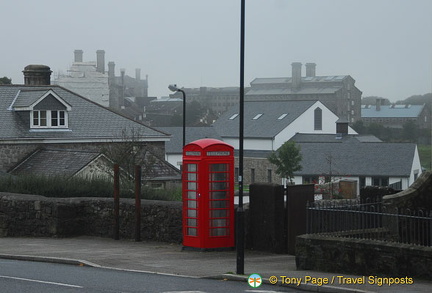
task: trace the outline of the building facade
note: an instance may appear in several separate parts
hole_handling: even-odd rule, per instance
[[[316,63],[306,63],[306,76],[302,76],[302,63],[294,62],[292,65],[292,77],[268,78],[257,78],[252,81],[250,90],[245,94],[245,101],[278,101],[282,100],[303,101],[314,101],[318,100],[324,104],[339,117],[343,117],[347,118],[350,124],[361,119],[361,97],[362,93],[355,85],[355,81],[350,75],[324,76],[316,76]]]
[[[411,121],[417,125],[419,129],[430,129],[432,124],[431,121],[431,111],[425,104],[421,105],[401,104],[396,104],[384,105],[381,103],[381,99],[378,98],[375,105],[362,105],[361,111],[362,115],[362,120],[365,126],[369,126],[371,124],[379,124],[385,127],[392,128],[403,128],[404,124]]]

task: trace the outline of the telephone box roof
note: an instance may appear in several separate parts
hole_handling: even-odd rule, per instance
[[[198,146],[203,149],[204,149],[210,146],[217,145],[223,145],[232,148],[234,147],[220,140],[208,138],[204,138],[206,139],[201,139],[194,141],[188,144],[191,145],[193,144]]]

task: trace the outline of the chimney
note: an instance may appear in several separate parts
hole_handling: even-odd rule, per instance
[[[83,50],[75,50],[74,53],[74,62],[83,62]]]
[[[315,77],[316,75],[316,64],[314,63],[307,63],[305,64],[306,68],[306,77]]]
[[[108,63],[108,79],[110,84],[114,84],[115,82],[115,63],[111,61],[109,62]]]
[[[380,111],[381,109],[381,100],[382,99],[378,98],[376,100],[376,111]]]
[[[50,77],[52,72],[48,66],[44,65],[29,65],[25,67],[23,72],[24,76],[24,84],[27,85],[50,85]]]
[[[336,129],[337,137],[341,137],[348,134],[348,127],[349,121],[345,118],[339,118],[336,122]]]
[[[302,63],[298,62],[295,62],[291,64],[292,66],[292,88],[295,89],[299,89],[301,84],[301,71]]]
[[[136,68],[135,70],[136,80],[139,81],[141,80],[141,70],[140,68]]]
[[[96,67],[97,65],[96,71],[101,73],[104,74],[105,72],[105,51],[103,50],[98,50],[96,51],[97,57],[97,62]]]
[[[122,86],[121,93],[119,103],[119,105],[120,109],[124,109],[124,105],[125,91],[125,79],[124,81],[125,75],[125,69],[123,68],[120,69],[121,77],[121,88]]]

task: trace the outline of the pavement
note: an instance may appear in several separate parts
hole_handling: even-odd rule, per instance
[[[270,283],[276,275],[278,282],[273,286],[281,286],[283,280],[286,286],[313,292],[432,292],[432,281],[414,279],[412,284],[399,284],[387,285],[369,284],[369,276],[358,276],[339,273],[334,273],[300,270],[296,269],[295,256],[282,254],[276,254],[246,250],[244,261],[244,275],[236,275],[237,254],[235,250],[225,251],[204,251],[185,250],[181,245],[158,242],[123,240],[115,240],[107,238],[87,237],[59,238],[16,238],[6,237],[0,239],[0,258],[50,262],[84,266],[101,267],[105,268],[184,276],[195,278],[213,278],[246,282],[249,275],[258,274],[263,277],[265,283]],[[381,279],[373,278],[374,282]],[[320,284],[326,281],[330,284]],[[295,284],[300,280],[301,284]]]

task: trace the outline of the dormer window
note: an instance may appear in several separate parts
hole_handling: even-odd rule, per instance
[[[32,123],[31,128],[68,128],[67,121],[67,112],[63,110],[33,110],[31,119]]]
[[[16,96],[10,107],[11,110],[22,112],[28,112],[29,118],[29,126],[30,130],[41,129],[57,129],[61,130],[68,129],[69,124],[68,121],[68,112],[71,111],[71,106],[66,102],[51,89],[46,90],[27,90],[19,91]]]

